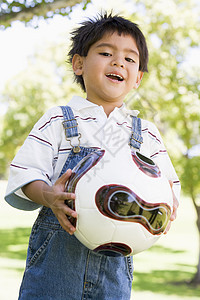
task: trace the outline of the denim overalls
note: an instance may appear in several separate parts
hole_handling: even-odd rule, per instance
[[[57,219],[50,208],[43,207],[32,229],[30,238],[26,264],[23,280],[21,285],[19,299],[22,300],[84,300],[88,299],[99,300],[129,300],[131,296],[132,276],[133,270],[132,257],[111,257],[96,253],[90,250],[80,243],[75,237],[68,234],[60,225]],[[91,152],[96,148],[87,148],[75,145],[72,149],[62,169],[60,176],[68,169],[72,169],[81,159]],[[74,136],[79,136],[76,120],[70,107],[61,107],[63,111],[64,119],[63,125],[65,130],[66,138],[69,139]],[[130,146],[139,149],[142,142],[141,131],[141,121],[138,117],[133,117],[132,134],[130,140]]]

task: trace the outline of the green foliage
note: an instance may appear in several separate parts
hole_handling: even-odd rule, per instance
[[[0,5],[0,20],[1,30],[11,25],[11,21],[19,20],[26,23],[33,21],[31,25],[35,26],[36,17],[40,18],[48,19],[46,18],[51,18],[56,14],[64,16],[68,15],[72,11],[72,7],[77,4],[83,2],[83,7],[84,9],[89,1],[73,0],[64,1],[62,0],[18,0],[12,1],[14,0],[1,0]]]
[[[179,162],[179,164],[182,170],[181,171],[181,177],[182,187],[185,193],[190,196],[197,206],[200,206],[200,161],[199,156],[189,158],[188,156],[184,156],[181,158],[181,162]]]
[[[44,52],[34,58],[30,58],[29,64],[26,70],[22,72],[8,82],[3,95],[1,96],[3,101],[8,104],[8,109],[3,119],[0,146],[0,177],[5,178],[7,174],[6,170],[10,162],[24,141],[34,125],[47,109],[53,106],[60,105],[65,105],[76,91],[78,92],[78,88],[73,84],[71,71],[67,67],[65,64],[65,60],[66,44],[51,47],[44,50]]]
[[[185,106],[185,96],[190,91],[199,95],[199,90],[191,90],[191,86],[188,81],[187,70],[183,70],[182,65],[186,57],[189,48],[199,44],[200,25],[199,20],[198,7],[195,9],[193,2],[189,0],[179,1],[156,1],[152,3],[152,1],[144,0],[142,1],[136,1],[137,6],[142,8],[138,9],[131,17],[132,21],[137,21],[147,38],[150,53],[149,68],[149,74],[145,76],[139,91],[141,98],[148,102],[145,107],[151,106],[150,113],[150,118],[159,118],[163,120],[170,118],[171,120],[180,119],[178,112],[183,108],[179,105]],[[171,112],[166,118],[166,107],[170,113],[173,108],[176,113],[175,117]],[[190,106],[194,103],[190,101]]]
[[[145,74],[143,81],[137,95],[133,98],[132,107],[137,108],[141,111],[141,116],[154,121],[162,133],[166,144],[172,151],[172,160],[179,158],[178,161],[181,167],[177,166],[178,174],[183,181],[183,191],[188,193],[187,184],[195,186],[200,179],[200,171],[196,174],[197,180],[193,181],[193,177],[189,175],[187,179],[188,183],[184,185],[187,168],[194,168],[193,162],[200,157],[189,159],[188,153],[194,145],[200,144],[200,124],[199,120],[200,112],[200,82],[199,77],[200,67],[189,68],[185,61],[190,49],[194,48],[199,45],[200,27],[199,18],[200,6],[195,4],[193,0],[175,1],[154,1],[144,0],[142,1],[136,1],[137,8],[131,19],[139,24],[147,38],[150,53],[149,68],[149,74]],[[187,156],[187,164],[184,158]]]

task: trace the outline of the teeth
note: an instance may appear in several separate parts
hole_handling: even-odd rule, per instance
[[[123,79],[123,77],[119,75],[111,73],[110,73],[105,76],[118,78],[118,80],[122,81]]]

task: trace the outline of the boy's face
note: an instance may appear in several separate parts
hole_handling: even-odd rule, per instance
[[[102,39],[101,39],[91,46],[86,57],[82,57],[77,54],[74,57],[72,62],[74,71],[76,75],[82,75],[86,87],[87,99],[95,103],[102,105],[107,102],[112,103],[116,106],[120,107],[125,97],[132,88],[136,89],[139,85],[142,78],[143,74],[139,69],[139,53],[135,41],[131,35],[119,35],[117,32],[105,34]]]

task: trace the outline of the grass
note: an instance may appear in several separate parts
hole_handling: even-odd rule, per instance
[[[171,228],[167,235],[161,237],[159,241],[150,249],[135,256],[134,260],[135,270],[134,275],[133,290],[134,300],[169,300],[188,300],[190,299],[195,300],[200,299],[200,287],[193,287],[187,284],[193,277],[196,271],[196,267],[198,259],[198,232],[195,224],[196,220],[196,215],[191,200],[186,198],[182,197],[177,219],[173,223]]]
[[[26,254],[29,236],[30,235],[31,227],[37,215],[38,211],[32,212],[24,212],[13,208],[7,204],[3,199],[5,193],[6,187],[6,181],[0,181],[0,288],[0,300],[18,300],[18,295],[19,289],[22,278],[25,265]]]
[[[161,238],[152,248],[135,256],[134,263],[133,300],[195,300],[200,299],[200,287],[192,287],[186,283],[195,275],[198,253],[198,233],[195,225],[196,217],[191,201],[183,197],[179,210],[178,218],[174,223],[169,233]],[[27,246],[31,228],[38,211],[32,212],[24,212],[15,209],[6,204],[3,200],[6,182],[0,182],[0,189],[1,193],[0,206],[0,281],[1,285],[0,300],[17,300],[20,283],[22,278],[25,265]]]
[[[161,246],[154,246],[153,248],[142,255],[142,259],[140,258],[136,263],[137,267],[135,273],[135,280],[133,285],[134,291],[147,291],[158,294],[162,294],[162,298],[161,296],[160,299],[165,299],[165,296],[171,296],[171,299],[199,299],[200,295],[200,288],[196,288],[189,285],[186,283],[193,277],[195,270],[195,265],[188,259],[188,252],[181,250],[175,250]]]
[[[0,231],[0,239],[1,243],[0,246],[0,250],[1,258],[5,258],[22,260],[26,257],[27,243],[30,233],[30,228],[14,228],[10,229],[4,229]]]

